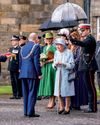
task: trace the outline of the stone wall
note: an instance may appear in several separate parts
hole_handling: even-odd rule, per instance
[[[38,29],[41,23],[50,16],[51,12],[51,11],[55,5],[53,7],[51,3],[56,1],[48,0],[0,0],[0,53],[5,53],[10,46],[10,41],[12,34],[15,34],[20,35],[18,34],[23,33],[23,35],[27,35],[31,32],[38,31]],[[7,68],[8,62],[0,64],[2,65],[2,73],[0,79],[0,84],[8,84],[10,83],[9,78],[9,71],[8,73]]]
[[[92,29],[94,30],[92,30],[95,37],[96,39],[97,37],[97,17],[100,17],[100,0],[92,0],[91,5],[91,17]]]
[[[27,35],[31,32],[35,32],[33,31],[40,32],[39,30],[38,30],[41,23],[42,23],[50,17],[54,9],[59,5],[66,2],[68,0],[0,0],[0,52],[3,53],[7,51],[7,50],[10,46],[10,41],[12,34],[18,34],[18,36],[21,32],[23,35]],[[9,83],[9,74],[7,70],[7,61],[6,63],[2,63],[2,78],[0,81],[1,84],[5,84]],[[83,0],[69,0],[69,1],[77,4],[81,6],[83,6]],[[96,0],[98,3],[95,2],[95,6],[94,8],[96,12],[96,13],[94,12],[95,16],[97,12],[98,14],[100,11],[99,12],[96,10],[96,6],[98,6],[98,8],[100,8],[99,5],[99,0]],[[93,7],[93,2],[92,5]],[[93,10],[92,11],[93,13]]]

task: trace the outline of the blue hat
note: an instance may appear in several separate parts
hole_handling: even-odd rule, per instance
[[[19,36],[15,35],[13,35],[11,39],[12,42],[12,40],[19,41],[20,40]]]
[[[55,44],[60,44],[64,46],[65,48],[66,46],[66,45],[65,41],[61,38],[57,38],[55,41]]]

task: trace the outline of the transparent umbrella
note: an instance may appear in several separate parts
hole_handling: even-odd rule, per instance
[[[67,3],[59,5],[54,11],[52,14],[51,19],[50,18],[47,22],[46,20],[42,25],[41,23],[40,30],[44,31],[49,30],[57,30],[63,28],[71,28],[77,26],[80,20],[86,20],[87,18],[87,17],[84,11],[79,5],[72,3],[67,2]]]
[[[52,22],[56,22],[67,21],[78,20],[76,21],[85,20],[87,19],[87,17],[84,11],[79,5],[72,3],[67,2],[67,3],[59,5],[54,11],[52,14],[51,19]]]

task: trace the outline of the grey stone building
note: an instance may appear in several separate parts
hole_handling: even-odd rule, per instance
[[[0,52],[2,53],[6,52],[10,45],[10,41],[12,34],[20,34],[27,35],[31,32],[37,31],[35,32],[41,32],[38,30],[41,23],[42,23],[50,17],[54,9],[59,5],[68,1],[68,0],[0,0]],[[100,33],[100,7],[99,0],[91,0],[91,10],[90,8],[91,21],[94,35],[96,36],[99,31]],[[7,70],[7,62],[2,64],[2,74],[0,82],[1,84],[8,83],[9,83],[9,76]],[[69,0],[69,1],[77,4],[83,7],[84,0]]]

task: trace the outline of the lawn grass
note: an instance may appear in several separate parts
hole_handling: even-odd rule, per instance
[[[0,95],[7,94],[12,94],[12,89],[10,85],[6,85],[8,86],[0,86]]]
[[[97,87],[97,96],[100,96],[100,91]]]
[[[12,89],[10,85],[6,86],[0,86],[0,95],[7,94],[12,94]],[[100,96],[100,92],[98,88],[97,89],[97,96]]]

